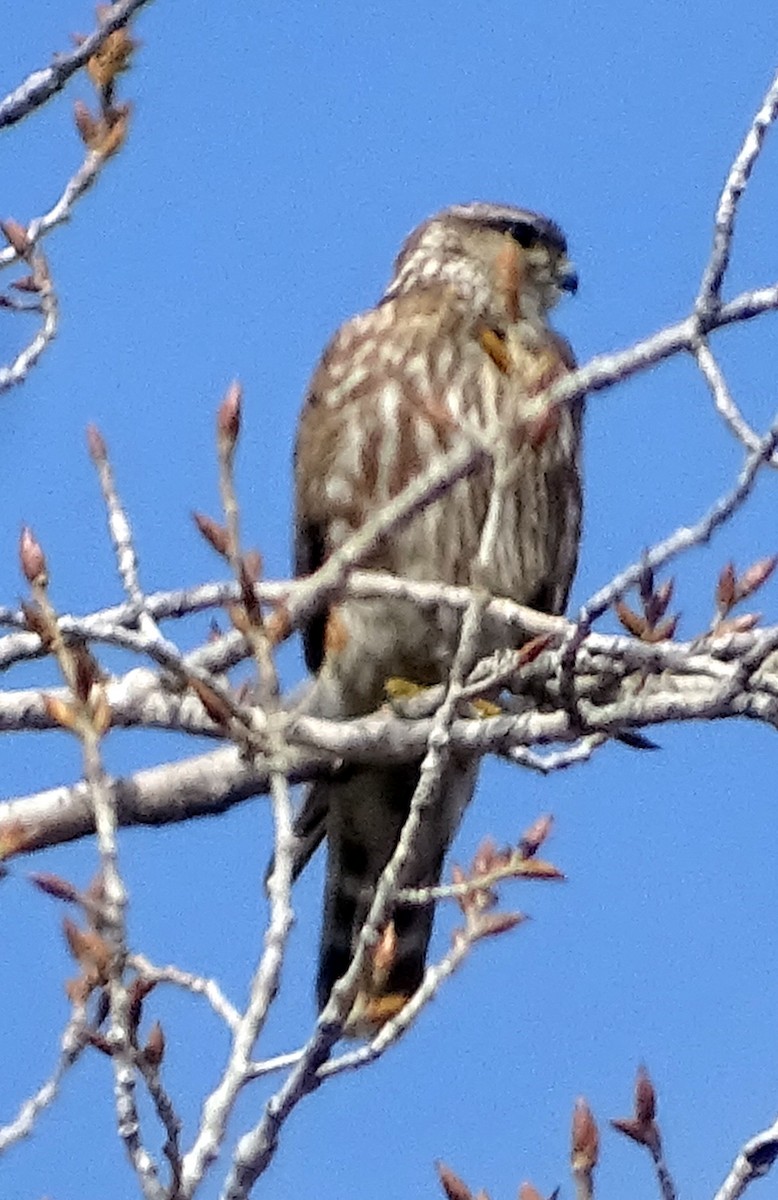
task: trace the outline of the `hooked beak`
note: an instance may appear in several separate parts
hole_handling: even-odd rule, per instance
[[[573,264],[568,262],[559,274],[558,284],[561,289],[574,295],[577,292],[579,283],[577,270]]]

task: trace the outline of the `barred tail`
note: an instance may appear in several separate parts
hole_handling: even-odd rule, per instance
[[[323,1009],[334,983],[346,972],[374,895],[376,884],[394,851],[408,814],[419,775],[418,764],[387,768],[354,767],[346,776],[314,785],[314,790],[327,789],[328,794],[322,801],[327,807],[328,861],[317,982],[317,1003]],[[438,885],[447,849],[472,791],[477,766],[451,763],[435,803],[425,813],[401,881],[404,886],[421,887]],[[397,905],[391,913],[396,940],[391,959],[379,982],[366,985],[375,999],[390,995],[411,996],[423,978],[434,915],[434,903],[420,906]]]

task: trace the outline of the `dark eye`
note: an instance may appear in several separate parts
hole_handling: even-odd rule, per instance
[[[508,233],[522,248],[528,249],[537,244],[541,243],[563,255],[567,252],[566,240],[560,228],[554,223],[536,214],[530,214],[532,219],[514,218],[505,220],[501,227],[503,231]]]
[[[506,230],[510,235],[522,248],[527,249],[538,241],[538,231],[534,226],[523,222],[514,222],[509,225]]]
[[[539,240],[538,228],[532,223],[519,220],[513,220],[505,218],[496,220],[491,223],[493,228],[501,232],[509,234],[522,248],[527,249]]]

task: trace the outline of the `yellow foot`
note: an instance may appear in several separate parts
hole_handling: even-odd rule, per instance
[[[411,681],[402,677],[391,677],[386,679],[384,686],[387,697],[391,700],[396,700],[409,699],[417,696],[426,690],[426,686]]]
[[[490,701],[482,699],[478,699],[470,702],[472,707],[480,718],[484,719],[503,715],[503,710],[497,705]]]
[[[413,699],[436,685],[424,685],[416,683],[402,677],[389,677],[385,682],[384,686],[386,695],[391,702]],[[490,701],[483,699],[478,699],[470,702],[471,707],[479,718],[485,719],[502,715],[503,711],[499,706]]]

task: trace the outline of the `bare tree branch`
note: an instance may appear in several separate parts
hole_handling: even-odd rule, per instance
[[[27,308],[27,312],[38,311],[42,318],[40,328],[8,367],[0,367],[0,393],[23,381],[30,369],[36,364],[46,348],[55,337],[58,329],[59,319],[57,298],[47,261],[40,251],[33,251],[31,240],[26,236],[27,250],[27,260],[32,270],[27,285],[37,298],[34,306]]]
[[[112,5],[108,5],[102,15],[99,28],[90,35],[73,50],[66,54],[57,55],[52,65],[32,73],[11,93],[0,102],[0,130],[21,120],[43,105],[65,86],[68,81],[100,48],[112,33],[125,26],[138,11],[147,4],[150,0],[118,0]]]
[[[714,239],[710,257],[705,269],[695,307],[703,330],[707,331],[709,321],[720,304],[720,294],[726,272],[729,265],[738,206],[761,152],[766,135],[778,115],[778,74],[772,82],[754,118],[744,141],[731,166],[716,209]]]
[[[751,1183],[767,1175],[778,1157],[778,1120],[774,1125],[757,1134],[746,1142],[740,1151],[727,1177],[715,1195],[714,1200],[739,1200]]]
[[[50,1078],[27,1100],[22,1104],[16,1118],[7,1125],[0,1127],[0,1154],[20,1140],[31,1135],[37,1119],[45,1109],[51,1105],[57,1097],[64,1077],[77,1060],[84,1047],[83,1033],[85,1022],[85,1013],[83,1007],[76,1010],[65,1028],[61,1039],[60,1056],[55,1069]]]

